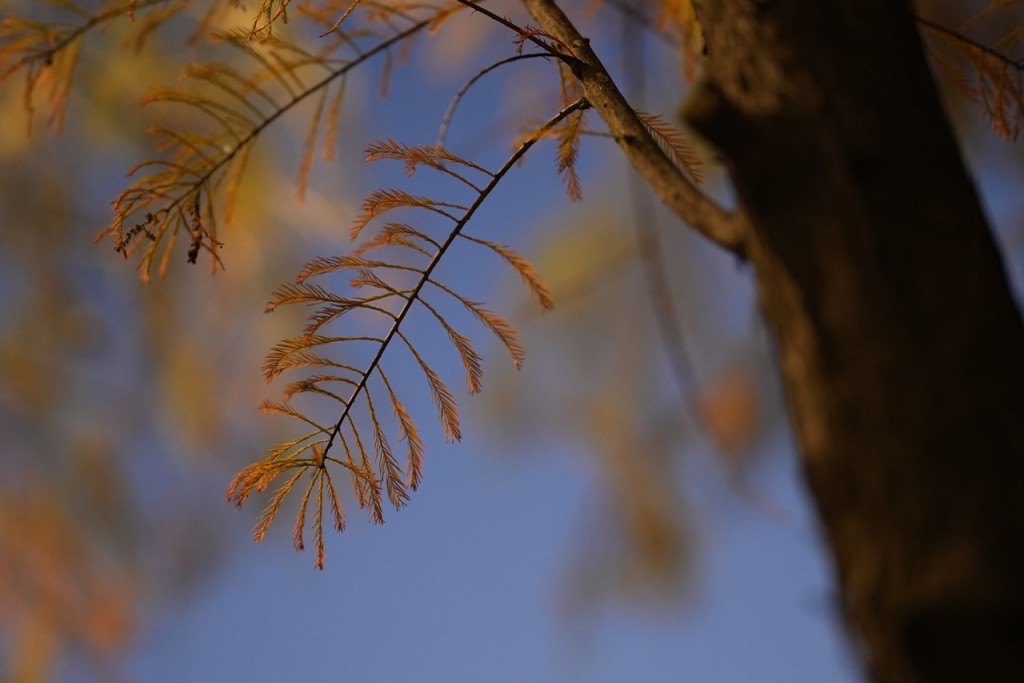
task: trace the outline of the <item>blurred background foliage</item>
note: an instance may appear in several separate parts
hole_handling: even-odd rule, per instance
[[[448,97],[481,66],[510,53],[510,36],[465,12],[406,56],[394,74],[388,100],[378,96],[379,62],[354,76],[346,100],[338,162],[317,165],[305,203],[296,202],[295,170],[309,112],[298,112],[269,133],[249,167],[235,218],[223,235],[226,270],[212,277],[185,263],[183,246],[168,278],[142,286],[133,267],[95,237],[110,220],[109,201],[123,188],[125,169],[153,152],[147,125],[175,113],[137,105],[150,86],[175,82],[185,60],[232,58],[212,46],[186,51],[195,9],[136,51],[130,46],[138,26],[121,20],[87,36],[74,76],[63,132],[48,130],[41,109],[30,134],[17,77],[0,89],[0,476],[0,679],[21,682],[58,680],[69,671],[89,671],[97,681],[124,677],[122,661],[165,606],[191,593],[236,545],[255,508],[241,522],[222,503],[227,478],[277,438],[275,421],[259,418],[254,408],[280,388],[267,389],[258,370],[265,350],[297,328],[299,311],[261,316],[269,292],[293,276],[305,258],[347,249],[347,228],[364,193],[399,176],[395,169],[363,168],[356,159],[367,143],[387,135],[413,143],[432,142]],[[523,331],[530,355],[524,370],[516,374],[495,347],[486,355],[487,387],[467,412],[470,430],[527,458],[571,457],[589,483],[569,561],[561,578],[563,607],[573,614],[616,603],[676,610],[691,590],[709,512],[729,497],[785,524],[789,513],[759,489],[764,457],[777,458],[787,430],[767,333],[757,315],[750,271],[676,224],[632,178],[609,141],[594,137],[582,150],[584,203],[565,203],[547,146],[533,154],[479,217],[499,239],[522,248],[547,277],[557,302],[554,312],[537,316],[511,273],[495,278],[486,264],[448,264],[454,277],[480,280]],[[651,32],[610,3],[583,3],[592,9],[584,29],[641,108],[671,115],[683,98],[687,68],[675,43]],[[558,88],[538,64],[526,63],[482,81],[454,122],[449,143],[465,157],[500,157],[529,120],[544,115]],[[1024,257],[1018,149],[995,139],[976,110],[951,92],[949,101],[976,174],[984,188],[1019,289]],[[916,2],[919,12],[953,27],[977,11],[981,3]],[[1,13],[38,12],[70,20],[55,3],[4,0]],[[685,11],[689,3],[623,3],[645,16]],[[728,202],[728,189],[709,149],[709,190]],[[223,13],[224,26],[249,25],[252,7]],[[432,479],[430,460],[448,447],[431,437],[425,476]],[[513,2],[497,2],[494,11],[518,12]],[[290,552],[278,536],[268,553]],[[569,456],[553,455],[551,441],[562,443]]]
[[[268,436],[252,411],[263,388],[258,369],[262,354],[286,320],[263,320],[258,314],[274,279],[281,277],[300,238],[276,230],[274,206],[295,194],[278,188],[272,165],[254,166],[248,178],[249,194],[232,238],[232,275],[212,280],[203,273],[177,271],[174,278],[141,287],[132,266],[94,238],[110,220],[109,203],[123,185],[125,169],[153,152],[146,130],[153,116],[137,104],[149,86],[176,79],[183,63],[167,56],[181,53],[181,34],[158,35],[150,46],[136,54],[129,44],[133,27],[121,21],[88,37],[75,72],[65,128],[59,135],[45,126],[46,111],[37,111],[30,136],[20,87],[3,88],[0,144],[0,444],[0,679],[12,681],[57,680],[77,663],[98,673],[96,680],[117,680],[117,664],[154,610],[192,588],[219,557],[225,541],[221,527],[223,484],[244,453],[257,451]],[[35,11],[46,3],[6,3],[3,11]]]

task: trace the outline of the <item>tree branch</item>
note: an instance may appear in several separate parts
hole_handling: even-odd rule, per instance
[[[588,43],[553,0],[523,0],[525,6],[543,30],[565,45],[576,62],[573,66],[574,75],[579,79],[587,99],[598,113],[628,159],[659,197],[677,216],[717,244],[741,257],[745,256],[746,217],[741,213],[729,213],[699,191],[661,150],[636,115]]]
[[[383,355],[396,335],[404,339],[400,328],[416,300],[421,302],[420,293],[435,269],[456,239],[497,185],[544,134],[574,112],[588,108],[589,104],[586,99],[582,98],[564,108],[549,120],[528,139],[522,143],[495,173],[491,174],[491,178],[487,185],[478,191],[477,197],[465,210],[462,216],[455,221],[455,225],[423,271],[414,287],[410,289],[401,310],[393,316],[393,323],[350,396],[341,414],[330,433],[329,438],[323,452],[327,454],[338,436],[346,419],[351,420],[350,411],[361,391],[365,394],[367,382],[374,371],[378,369]]]

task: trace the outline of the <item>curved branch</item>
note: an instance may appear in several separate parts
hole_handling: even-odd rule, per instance
[[[463,85],[453,98],[442,119],[436,144],[438,146],[444,147],[451,121],[462,99],[477,81],[488,73],[506,64],[527,59],[540,58],[550,59],[551,55],[545,51],[544,53],[531,53],[515,55],[501,60],[492,64],[478,72]]]
[[[404,305],[396,316],[390,329],[382,340],[376,353],[368,365],[331,432],[330,437],[324,450],[325,455],[329,452],[346,419],[350,419],[350,410],[360,392],[365,390],[367,382],[378,366],[391,341],[396,335],[401,337],[400,327],[435,269],[452,244],[458,237],[479,208],[498,184],[535,143],[548,131],[574,112],[585,109],[590,106],[586,99],[581,98],[564,108],[549,120],[527,140],[523,142],[493,175],[487,185],[482,188],[473,202],[466,209],[421,275],[415,286],[411,289]]]
[[[742,213],[729,213],[697,189],[659,147],[622,94],[590,46],[588,39],[583,37],[553,0],[523,0],[524,4],[543,30],[565,45],[576,62],[573,68],[574,75],[579,79],[587,99],[598,113],[631,163],[665,204],[679,217],[712,241],[741,257],[745,255],[746,218]]]
[[[659,234],[658,221],[649,195],[642,192],[641,178],[631,173],[628,182],[628,190],[638,251],[648,295],[664,351],[676,380],[683,405],[690,409],[696,422],[700,422],[699,398],[702,390],[681,321],[678,316],[668,273],[662,260],[662,246]],[[647,88],[646,75],[647,60],[641,43],[638,49],[624,50],[621,57],[623,69],[637,99],[643,106]],[[631,7],[620,2],[611,5],[623,10],[621,35],[623,46],[635,42],[637,30],[636,19],[626,9]]]

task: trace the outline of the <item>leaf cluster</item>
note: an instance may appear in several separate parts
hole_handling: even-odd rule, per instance
[[[1008,13],[1022,5],[1021,0],[994,0],[985,9],[955,30],[950,29],[925,19],[919,19],[920,24],[941,41],[933,44],[932,52],[938,66],[949,82],[969,100],[982,108],[996,133],[1007,140],[1017,141],[1024,119],[1024,27],[1017,22],[1007,21]],[[990,42],[970,37],[979,32],[995,33],[998,37]]]
[[[210,36],[212,30],[228,13],[244,8],[242,0],[114,0],[110,2],[85,4],[66,0],[42,0],[31,3],[33,12],[29,14],[11,10],[0,22],[0,84],[18,75],[23,79],[22,100],[30,130],[37,106],[37,96],[42,95],[44,108],[48,111],[46,122],[58,133],[64,126],[74,74],[84,45],[89,37],[119,23],[131,26],[124,44],[136,54],[143,50],[158,31],[174,23],[175,19],[190,15],[193,26],[188,42],[196,43]]]
[[[526,353],[517,332],[506,319],[438,278],[436,267],[457,241],[492,253],[516,271],[544,310],[554,303],[540,275],[524,257],[508,246],[465,232],[470,220],[504,175],[535,141],[524,143],[501,168],[493,172],[438,145],[410,145],[386,138],[367,147],[365,161],[400,161],[408,174],[425,167],[470,190],[471,202],[442,201],[391,187],[367,195],[350,231],[353,239],[361,240],[352,254],[312,259],[302,269],[294,281],[277,288],[266,308],[268,313],[283,305],[302,304],[313,309],[301,334],[281,341],[268,353],[263,370],[269,382],[286,371],[306,373],[286,387],[284,403],[264,403],[264,411],[288,415],[312,428],[306,435],[273,448],[266,458],[243,469],[229,486],[228,498],[240,506],[252,492],[264,491],[279,475],[290,474],[259,518],[253,534],[259,541],[304,472],[312,472],[299,506],[293,538],[296,548],[302,547],[302,531],[313,490],[317,492],[312,528],[316,547],[314,566],[323,567],[322,522],[325,496],[330,505],[337,530],[343,528],[344,512],[328,470],[338,466],[349,472],[357,505],[368,511],[371,522],[382,523],[384,498],[398,510],[422,481],[424,447],[420,429],[385,367],[399,362],[396,346],[420,370],[447,440],[460,441],[462,433],[455,395],[410,331],[413,309],[433,320],[449,342],[464,371],[467,392],[474,395],[483,387],[483,360],[470,336],[445,312],[452,306],[463,309],[503,345],[517,369]],[[315,421],[292,402],[304,394],[330,400],[340,415],[333,425]],[[360,314],[369,332],[355,335],[330,333],[342,323],[357,327]],[[356,357],[368,346],[372,349],[369,361],[358,366],[335,358]],[[404,443],[404,464],[400,464],[392,443]],[[336,291],[339,273],[347,277],[347,291]],[[549,128],[575,112],[575,108],[559,115]],[[382,416],[390,408],[390,427]],[[355,418],[357,408],[366,422]]]
[[[142,161],[128,172],[133,180],[114,202],[114,221],[99,237],[111,237],[114,248],[126,258],[137,254],[140,276],[148,281],[154,268],[161,277],[166,273],[177,239],[188,241],[187,260],[194,264],[201,252],[210,255],[212,268],[221,265],[219,232],[221,219],[230,220],[240,184],[255,145],[269,127],[308,100],[312,109],[297,175],[299,199],[303,198],[318,149],[327,161],[333,158],[346,86],[346,75],[354,68],[410,39],[432,23],[434,15],[418,19],[374,8],[374,17],[399,17],[383,26],[358,25],[346,32],[336,29],[317,51],[310,50],[302,41],[289,39],[270,28],[286,20],[288,3],[264,3],[252,29],[217,32],[213,37],[221,48],[241,55],[248,70],[223,62],[186,65],[181,84],[153,89],[143,102],[172,104],[192,112],[201,123],[188,132],[157,125],[150,130],[160,138],[160,156]],[[323,6],[318,13],[301,4],[314,23],[326,24],[332,15]],[[360,48],[356,40],[374,40],[370,49]]]
[[[446,116],[445,127],[464,92],[484,74],[499,66],[532,57],[549,57],[557,66],[561,112],[527,132],[504,164],[492,171],[438,144],[411,145],[388,138],[367,146],[365,162],[398,161],[408,176],[423,168],[450,180],[456,200],[422,195],[392,186],[367,195],[349,233],[358,244],[350,254],[311,259],[294,280],[276,289],[265,310],[299,304],[311,309],[301,333],[276,344],[262,366],[267,381],[289,374],[282,401],[264,402],[263,412],[285,415],[304,424],[304,434],[271,448],[263,459],[244,468],[230,483],[226,497],[237,505],[277,485],[253,531],[260,541],[292,492],[301,490],[293,534],[295,548],[305,547],[304,531],[313,529],[316,567],[324,564],[323,517],[329,515],[338,531],[345,527],[345,513],[336,475],[346,469],[356,503],[375,524],[383,521],[385,501],[398,510],[423,479],[424,438],[397,378],[399,362],[418,370],[447,440],[460,440],[462,433],[456,398],[435,359],[417,339],[426,320],[446,340],[463,370],[468,394],[478,393],[483,386],[483,361],[472,335],[463,327],[474,320],[497,339],[518,369],[526,351],[510,321],[438,277],[437,267],[457,243],[492,254],[515,270],[543,310],[553,306],[551,294],[530,262],[510,246],[468,232],[469,223],[496,185],[537,141],[554,138],[558,171],[572,200],[583,196],[577,166],[588,106],[562,43],[548,33],[496,19],[513,30],[515,55],[479,72],[460,92]],[[189,130],[153,125],[160,155],[137,164],[130,172],[131,183],[114,202],[114,219],[105,233],[124,257],[137,256],[142,279],[165,274],[177,241],[186,241],[188,262],[206,253],[215,269],[220,263],[220,223],[229,220],[251,153],[269,128],[304,102],[311,113],[296,178],[300,200],[305,192],[318,150],[326,160],[333,156],[348,72],[380,54],[384,58],[422,32],[435,30],[457,10],[470,6],[495,19],[491,12],[462,0],[438,7],[357,0],[353,2],[261,2],[251,27],[211,33],[218,47],[242,59],[188,65],[179,84],[152,89],[145,103],[184,108],[196,123]],[[655,116],[639,114],[652,137],[677,164],[691,171],[697,162],[680,134]],[[307,40],[292,37],[296,16],[313,23],[320,38],[313,50]],[[335,418],[323,420],[324,406],[333,406]],[[522,54],[527,43],[542,51]]]
[[[423,479],[424,439],[405,398],[390,369],[402,361],[420,371],[446,438],[455,441],[463,436],[454,392],[417,336],[422,321],[432,321],[462,366],[468,394],[482,390],[484,362],[466,325],[475,323],[493,334],[519,368],[526,352],[517,332],[505,318],[438,277],[436,267],[457,243],[492,254],[516,271],[543,309],[553,306],[551,294],[532,265],[512,247],[466,231],[471,219],[499,182],[539,139],[556,137],[559,169],[573,198],[580,196],[576,166],[586,104],[564,63],[559,65],[563,110],[519,141],[508,161],[494,172],[439,145],[414,145],[386,138],[367,147],[365,161],[398,161],[409,176],[422,168],[449,179],[466,201],[434,198],[392,187],[370,193],[352,224],[351,237],[359,242],[351,254],[309,261],[295,280],[276,289],[266,310],[299,303],[312,309],[301,334],[282,341],[269,352],[263,370],[268,381],[286,372],[292,376],[281,401],[264,402],[263,412],[286,415],[303,423],[306,432],[269,450],[265,458],[243,469],[232,481],[227,496],[239,506],[254,493],[277,487],[253,532],[260,541],[290,493],[302,489],[292,538],[297,549],[305,546],[304,533],[312,527],[317,566],[322,568],[324,515],[340,530],[346,525],[337,469],[347,470],[357,504],[377,523],[382,522],[385,496],[392,507],[401,508]],[[301,110],[311,113],[296,174],[299,199],[304,196],[318,153],[326,160],[333,158],[349,72],[379,56],[384,61],[383,84],[398,51],[418,35],[435,31],[460,9],[472,8],[493,19],[497,14],[464,0],[440,4],[369,0],[261,1],[248,25],[222,30],[228,13],[245,10],[237,0],[120,0],[94,11],[65,0],[47,0],[73,17],[66,25],[13,14],[0,25],[0,78],[26,75],[25,108],[31,113],[35,94],[46,87],[52,125],[59,129],[64,119],[76,62],[86,38],[117,22],[129,29],[129,43],[137,50],[174,19],[198,20],[189,41],[202,41],[216,60],[186,64],[177,83],[151,88],[142,104],[179,112],[176,122],[151,125],[157,153],[130,168],[128,185],[113,201],[113,220],[97,239],[109,238],[120,255],[136,258],[141,279],[164,275],[182,246],[190,264],[205,254],[214,270],[221,268],[222,228],[232,217],[248,165],[258,143],[277,122]],[[564,59],[563,46],[549,34],[503,21],[516,35],[510,43],[517,60],[546,55]],[[306,408],[333,404],[337,416],[326,422]],[[522,54],[528,44],[543,52]]]

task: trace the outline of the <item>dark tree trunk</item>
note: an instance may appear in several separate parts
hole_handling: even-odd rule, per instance
[[[705,84],[685,110],[690,123],[723,151],[751,227],[744,243],[758,278],[762,307],[775,333],[788,404],[809,484],[835,558],[844,612],[873,681],[881,683],[932,681],[1024,681],[1024,327],[997,250],[940,103],[909,8],[897,0],[708,0],[697,3],[707,39],[709,70]]]

